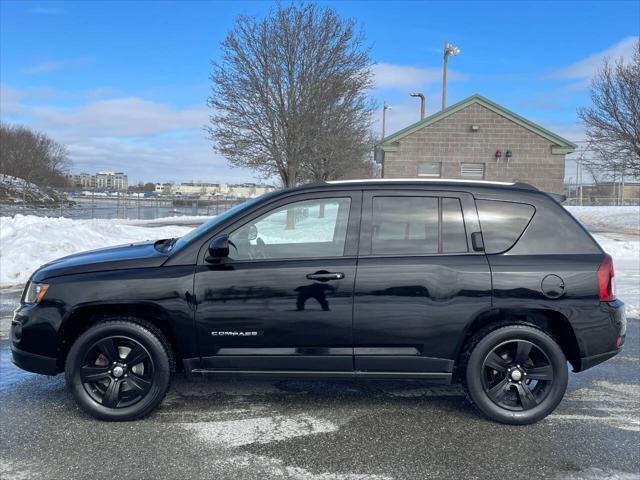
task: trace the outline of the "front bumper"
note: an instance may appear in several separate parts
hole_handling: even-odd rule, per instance
[[[57,359],[53,357],[48,357],[23,351],[12,345],[12,361],[15,365],[24,370],[35,373],[49,375],[55,375],[58,373],[57,368]]]
[[[59,310],[56,305],[52,305],[42,302],[42,304],[35,305],[29,304],[21,304],[14,313],[10,331],[12,358],[13,363],[20,368],[35,373],[50,375],[55,375],[61,371],[58,362],[58,342],[57,331],[61,322]]]

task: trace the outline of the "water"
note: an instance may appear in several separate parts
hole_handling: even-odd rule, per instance
[[[110,219],[115,218],[148,220],[176,216],[212,216],[223,212],[244,201],[238,200],[215,203],[211,205],[202,206],[194,201],[191,205],[172,205],[171,200],[141,199],[97,199],[93,201],[89,198],[73,199],[74,204],[64,204],[59,207],[38,207],[14,205],[0,205],[0,216],[13,216],[17,214],[47,217],[64,217],[76,219]]]

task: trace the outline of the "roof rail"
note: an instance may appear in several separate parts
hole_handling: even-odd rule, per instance
[[[376,178],[372,179],[335,180],[331,181],[326,181],[327,184],[345,184],[368,183],[445,183],[460,183],[467,184],[490,185],[495,185],[508,186],[530,190],[538,190],[537,188],[529,184],[521,182],[508,182],[496,181],[464,179],[432,178]]]
[[[367,183],[391,183],[402,182],[419,183],[423,182],[442,183],[475,183],[484,184],[505,185],[514,186],[515,182],[501,182],[497,181],[475,180],[452,179],[442,178],[373,178],[369,179],[336,180],[326,181],[326,183],[333,184]]]

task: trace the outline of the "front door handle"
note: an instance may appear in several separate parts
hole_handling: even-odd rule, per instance
[[[306,274],[306,278],[310,280],[314,280],[324,282],[334,280],[340,280],[344,278],[344,273],[337,272],[335,273],[324,271],[319,271],[312,274]]]

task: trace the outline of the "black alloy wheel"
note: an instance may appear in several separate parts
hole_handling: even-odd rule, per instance
[[[562,400],[567,386],[568,374],[566,357],[558,344],[549,334],[534,326],[514,324],[479,332],[472,340],[463,356],[466,360],[463,380],[468,398],[485,415],[498,422],[510,424],[528,424],[536,422],[550,414]]]
[[[553,380],[553,368],[546,354],[538,347],[529,341],[521,340],[512,340],[497,346],[487,355],[483,363],[483,387],[486,393],[497,405],[509,410],[519,411],[532,409],[542,402],[550,390],[549,388]]]
[[[174,367],[173,355],[168,341],[157,327],[139,320],[134,321],[119,319],[99,323],[91,327],[78,337],[68,353],[65,371],[66,381],[77,403],[82,409],[98,419],[119,421],[140,419],[145,416],[161,403],[169,387],[171,373]]]
[[[81,380],[86,391],[95,401],[108,408],[122,408],[130,406],[140,401],[150,390],[153,380],[154,364],[148,351],[138,342],[131,338],[125,337],[108,337],[97,341],[86,353],[80,372]]]

